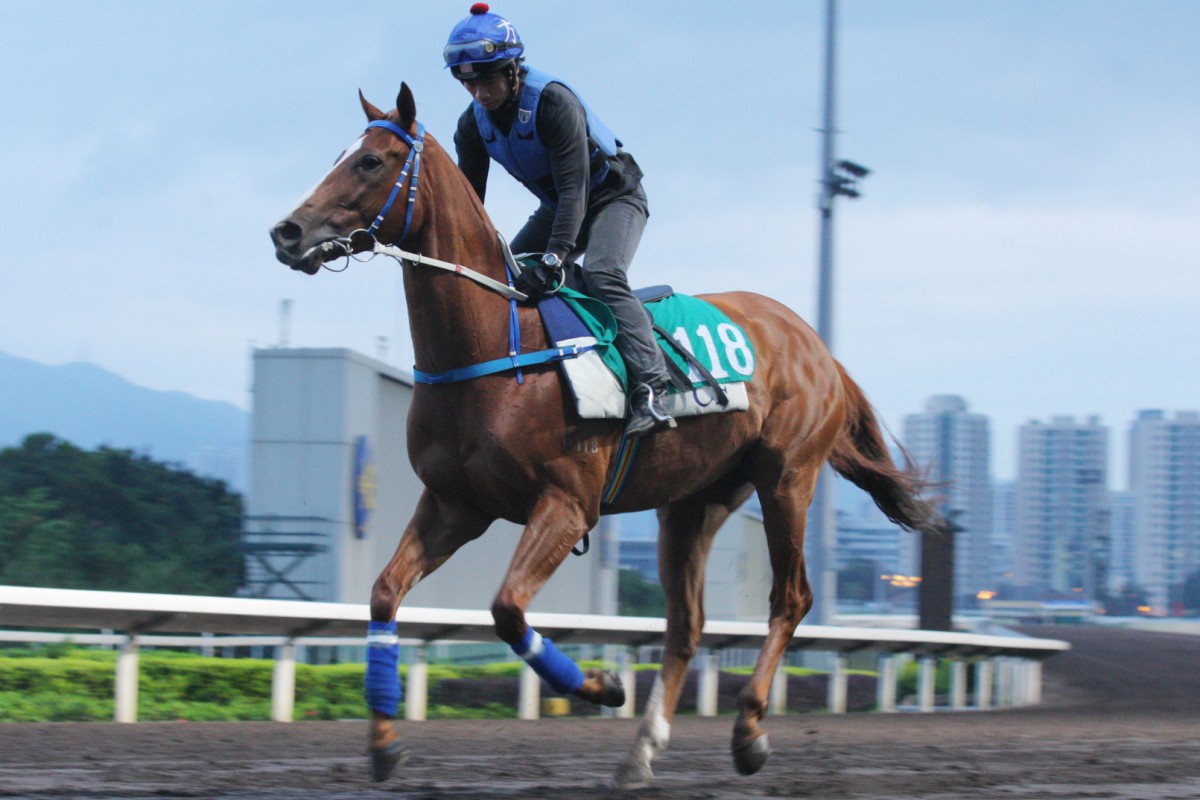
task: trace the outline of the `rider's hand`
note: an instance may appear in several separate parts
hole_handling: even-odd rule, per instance
[[[514,281],[514,287],[532,299],[554,293],[562,285],[564,278],[561,260],[554,253],[546,253],[541,262],[523,270]]]

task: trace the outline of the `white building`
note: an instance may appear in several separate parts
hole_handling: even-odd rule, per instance
[[[956,514],[953,519],[962,530],[955,536],[955,601],[974,596],[981,591],[995,588],[992,566],[992,524],[989,421],[984,415],[969,412],[965,399],[952,395],[939,395],[928,399],[924,413],[911,414],[904,417],[904,444],[918,465],[937,486],[932,493],[943,499],[942,510]],[[919,537],[913,536],[906,546],[919,548]],[[908,567],[917,572],[915,559]]]
[[[1096,582],[1104,579],[1096,571],[1107,559],[1109,532],[1109,511],[1107,487],[1107,430],[1095,416],[1080,424],[1070,417],[1054,417],[1050,423],[1030,422],[1019,429],[1015,540],[1017,585],[1038,596],[1074,596],[1086,600],[1095,599],[1104,587]]]
[[[1134,577],[1156,614],[1169,612],[1170,591],[1200,566],[1200,415],[1195,412],[1178,412],[1174,419],[1168,419],[1161,410],[1141,411],[1130,428],[1130,485],[1134,506]]]

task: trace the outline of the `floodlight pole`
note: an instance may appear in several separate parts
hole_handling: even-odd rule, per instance
[[[817,332],[829,349],[833,351],[832,324],[832,254],[833,210],[838,184],[834,171],[835,51],[836,0],[826,0],[824,86],[821,168],[821,189],[818,202],[820,214]],[[832,469],[826,463],[822,468],[809,513],[806,546],[809,578],[815,602],[807,620],[814,624],[831,625],[836,615],[837,590],[836,557],[836,512]]]

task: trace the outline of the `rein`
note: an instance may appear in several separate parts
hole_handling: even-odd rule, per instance
[[[375,241],[372,236],[372,244],[368,249],[351,251],[356,253],[369,251],[373,253],[391,257],[399,261],[434,267],[453,272],[476,282],[511,299],[519,301],[527,300],[528,296],[512,287],[468,267],[406,251],[392,245],[386,245]],[[355,236],[371,232],[360,230],[352,233],[350,239],[344,241],[353,242]]]

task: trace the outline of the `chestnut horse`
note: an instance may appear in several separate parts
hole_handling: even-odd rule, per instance
[[[757,489],[773,573],[768,633],[750,680],[739,694],[731,748],[736,769],[746,775],[761,769],[770,752],[761,726],[775,669],[812,602],[803,556],[806,515],[824,462],[867,492],[890,519],[908,529],[933,530],[941,525],[931,504],[918,496],[925,486],[910,468],[894,465],[873,410],[859,389],[809,326],[782,304],[754,293],[736,292],[705,296],[746,331],[758,354],[746,411],[681,418],[677,427],[645,438],[624,490],[610,512],[658,509],[660,575],[665,594],[667,623],[663,661],[633,747],[615,773],[614,785],[626,789],[650,783],[653,759],[662,752],[704,622],[703,583],[707,555],[719,526]],[[412,464],[425,489],[393,556],[372,587],[367,686],[373,776],[383,781],[406,755],[393,725],[398,699],[394,618],[398,605],[414,585],[500,518],[524,525],[524,531],[492,607],[496,633],[556,689],[610,707],[624,704],[624,691],[612,673],[581,669],[526,624],[525,611],[535,595],[600,517],[602,490],[622,438],[623,421],[579,419],[556,364],[526,367],[523,382],[504,372],[453,383],[415,385],[408,423],[408,447]],[[352,249],[346,236],[367,227],[380,241],[479,272],[498,283],[486,284],[406,259],[403,275],[417,371],[436,373],[501,358],[510,353],[509,304],[503,246],[477,195],[449,155],[417,122],[413,93],[403,84],[394,110],[384,113],[359,96],[369,125],[317,187],[271,232],[279,261],[309,274]],[[548,347],[537,310],[523,305],[518,314],[521,340],[530,351]]]

